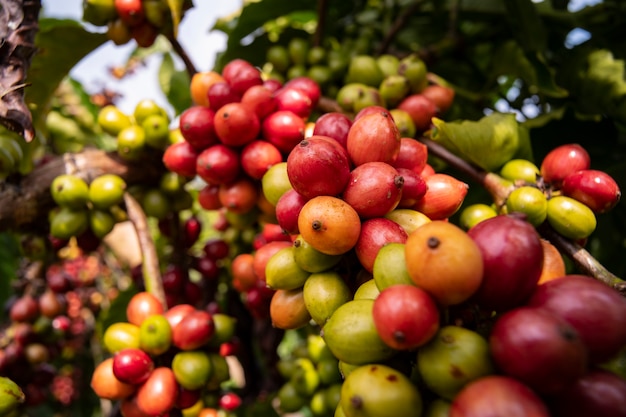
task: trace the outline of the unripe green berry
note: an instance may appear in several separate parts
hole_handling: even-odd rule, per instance
[[[539,225],[546,220],[548,203],[547,198],[542,191],[535,187],[529,186],[522,186],[512,191],[507,198],[506,204],[507,212],[510,213],[517,212],[525,214],[528,222],[535,226]]]
[[[587,238],[595,230],[597,223],[595,215],[591,209],[584,204],[572,198],[564,196],[557,196],[548,200],[547,211],[547,219],[549,223],[557,232],[566,237],[575,240]]]

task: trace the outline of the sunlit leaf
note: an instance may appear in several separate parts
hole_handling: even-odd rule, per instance
[[[504,42],[493,54],[493,60],[492,77],[507,75],[513,79],[517,77],[522,79],[527,85],[531,93],[536,94],[540,93],[551,97],[560,98],[568,96],[568,91],[557,84],[555,80],[554,71],[546,63],[541,53],[525,53],[519,45],[512,41]]]
[[[236,43],[262,26],[266,22],[291,13],[296,11],[309,10],[316,11],[317,2],[310,0],[289,1],[281,0],[264,0],[264,1],[247,4],[242,10],[237,22],[237,26],[233,29],[229,35],[228,44]]]
[[[57,19],[43,18],[39,20],[40,28],[35,41],[38,51],[32,61],[26,81],[32,84],[26,90],[25,99],[33,114],[33,119],[36,126],[41,122],[40,118],[46,109],[46,105],[60,82],[78,62],[108,40],[106,34],[89,32],[76,21],[67,19]]]
[[[158,77],[160,86],[165,95],[177,114],[179,114],[191,105],[191,96],[189,88],[190,78],[186,70],[177,70],[173,58],[171,54],[165,54],[159,69]]]
[[[455,154],[487,171],[495,171],[508,161],[521,153],[527,155],[531,145],[527,132],[522,132],[514,114],[493,113],[477,121],[464,120],[460,121],[446,122],[437,118],[433,118],[434,127],[430,134],[431,138],[441,144]]]
[[[625,61],[615,57],[611,51],[603,49],[594,50],[582,47],[569,56],[571,57],[562,64],[559,74],[559,80],[571,90],[576,98],[577,111],[591,115],[607,115],[614,118],[619,122],[626,123],[626,76]]]
[[[183,10],[184,0],[167,0],[168,7],[169,7],[172,19],[173,27],[173,34],[176,38],[178,34],[178,27],[182,18]]]

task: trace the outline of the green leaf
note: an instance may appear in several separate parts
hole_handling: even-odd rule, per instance
[[[233,29],[229,35],[228,44],[229,46],[235,43],[239,43],[241,39],[252,33],[259,28],[266,22],[291,13],[296,11],[311,10],[316,11],[317,2],[312,0],[300,0],[296,1],[280,0],[265,0],[260,2],[248,3],[242,10],[237,22],[237,26]]]
[[[590,115],[606,115],[615,119],[619,122],[626,122],[626,62],[622,59],[617,59],[610,50],[602,49],[592,49],[585,47],[580,47],[564,62],[559,71],[559,81],[572,91],[578,111]]]
[[[242,58],[259,65],[264,62],[266,49],[269,44],[266,33],[263,27],[265,23],[294,13],[296,17],[300,19],[304,16],[316,16],[305,13],[295,13],[296,12],[316,12],[317,1],[308,0],[290,1],[282,0],[264,0],[260,2],[253,2],[246,4],[239,15],[228,20],[219,20],[212,29],[224,31],[228,36],[227,47],[223,54],[219,54],[214,70],[220,71],[224,64],[235,58]],[[261,43],[256,43],[261,39]],[[247,38],[250,34],[251,38]]]
[[[505,0],[504,2],[507,12],[505,16],[507,17],[513,34],[520,46],[527,52],[540,52],[545,50],[547,42],[547,32],[542,20],[538,13],[534,4],[531,0]]]
[[[534,70],[535,76],[535,80],[534,84],[538,89],[539,92],[551,97],[558,98],[568,97],[568,91],[558,85],[555,80],[555,71],[547,63],[542,53],[537,53],[535,54],[528,54],[526,57]]]
[[[3,305],[8,298],[13,294],[11,283],[16,277],[19,260],[21,256],[17,239],[13,235],[6,233],[0,233],[0,256],[0,305]],[[0,308],[0,319],[4,314],[4,310]]]
[[[91,100],[91,96],[80,82],[70,77],[67,80],[68,89],[64,94],[72,94],[72,98],[79,101],[71,105],[72,109],[68,112],[71,119],[75,120],[81,131],[85,132],[86,140],[86,144],[95,146],[106,151],[114,151],[117,147],[117,142],[116,138],[103,132],[97,123],[97,118],[100,108]]]
[[[523,126],[529,129],[542,127],[551,122],[557,120],[561,120],[566,112],[567,108],[566,106],[562,106],[557,108],[552,109],[552,111],[538,115],[539,116],[527,120],[523,122]]]
[[[172,28],[174,37],[177,37],[178,27],[182,18],[183,10],[184,0],[167,0],[167,4],[170,10],[172,19],[173,26]]]
[[[521,131],[514,114],[493,113],[476,121],[467,120],[447,122],[437,118],[433,118],[434,127],[430,133],[431,138],[458,156],[488,171],[494,172],[506,162],[521,154],[528,155],[531,145],[527,132]]]
[[[523,159],[534,162],[534,158],[529,129],[528,127],[522,124],[518,124],[518,131],[519,137],[518,141],[519,145],[517,150],[512,159]]]
[[[181,113],[190,106],[192,102],[189,88],[190,78],[186,70],[176,70],[173,58],[171,54],[165,54],[158,72],[158,79],[162,90],[175,111],[176,115]]]
[[[33,119],[36,126],[42,122],[42,116],[46,111],[47,104],[59,84],[74,66],[84,57],[108,40],[106,34],[89,32],[77,21],[66,19],[41,18],[39,22],[39,29],[35,41],[38,51],[32,61],[27,80],[31,85],[26,90],[25,99],[33,114]]]
[[[492,78],[502,75],[507,75],[513,78],[520,78],[527,84],[530,92],[534,94],[541,93],[547,96],[557,98],[562,98],[568,96],[568,91],[556,84],[554,70],[547,65],[541,53],[525,53],[519,45],[513,41],[507,41],[498,47],[494,53],[493,58]]]
[[[76,97],[79,97],[80,105],[88,110],[90,114],[97,118],[100,108],[91,99],[91,95],[87,92],[82,84],[78,81],[70,77],[68,78],[68,82],[72,89]]]

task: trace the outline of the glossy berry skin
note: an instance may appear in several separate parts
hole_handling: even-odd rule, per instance
[[[203,249],[204,253],[209,257],[216,260],[222,259],[228,256],[230,249],[228,244],[226,241],[219,238],[215,238],[205,242]]]
[[[549,225],[562,235],[570,239],[577,240],[586,238],[593,233],[597,225],[597,221],[595,215],[591,209],[584,204],[572,198],[562,195],[551,198],[549,201],[548,199],[547,218]]]
[[[588,169],[574,172],[566,176],[563,180],[561,191],[563,195],[573,198],[583,203],[596,213],[606,213],[616,206],[620,199],[621,195],[621,191],[615,180],[608,174],[603,171]]]
[[[474,299],[480,307],[490,311],[505,311],[523,304],[533,293],[541,274],[543,262],[543,251],[540,238],[534,227],[520,216],[512,215],[501,215],[484,220],[470,229],[467,233],[480,248],[484,263],[484,272],[481,286],[475,294]]]
[[[352,120],[344,114],[339,112],[332,112],[324,114],[317,119],[313,132],[313,135],[319,135],[331,137],[341,144],[345,148],[346,145],[348,132],[352,124]]]
[[[434,336],[439,328],[439,313],[438,306],[428,293],[413,285],[407,284],[397,284],[384,289],[374,301],[373,314],[373,319],[378,333],[386,344],[394,349],[403,350],[413,349],[425,344]]]
[[[574,380],[584,375],[587,370],[587,350],[575,328],[564,319],[552,313],[547,309],[523,306],[506,312],[497,319],[489,337],[490,350],[497,368],[504,374],[517,379],[539,393],[551,395],[563,391]]]
[[[215,131],[214,120],[215,114],[213,110],[203,106],[192,106],[184,111],[181,115],[179,121],[179,125],[180,131],[184,139],[192,145],[196,149],[200,151],[218,143],[218,139]]]
[[[146,381],[154,368],[154,362],[147,353],[140,349],[132,348],[126,348],[116,353],[113,359],[113,373],[118,380],[125,383],[136,385],[140,384]]]
[[[260,122],[255,112],[242,103],[239,102],[226,104],[215,112],[215,130],[219,139],[223,144],[236,147],[246,145],[255,139],[259,133],[261,128]]]
[[[182,350],[194,350],[202,346],[208,342],[213,335],[215,327],[211,314],[205,311],[197,310],[185,315],[173,329],[172,337],[173,343],[176,347]]]
[[[566,176],[572,173],[580,170],[589,169],[590,165],[590,157],[587,151],[579,144],[566,144],[553,149],[543,158],[540,168],[541,176],[545,182],[550,183],[558,187]]]
[[[594,369],[574,382],[567,390],[551,401],[551,412],[554,417],[575,417],[598,416],[626,417],[626,380],[614,373],[603,369]]]
[[[229,411],[233,411],[240,407],[242,401],[240,397],[235,393],[231,392],[227,392],[219,398],[219,406],[223,409]]]
[[[140,0],[115,0],[114,4],[118,15],[120,19],[129,26],[136,26],[143,22],[145,18],[145,12],[143,6],[143,2]]]
[[[566,275],[539,285],[527,303],[529,306],[543,308],[562,318],[574,327],[585,345],[592,363],[603,363],[616,356],[626,343],[626,299],[610,287],[603,283],[589,276],[583,275]]]
[[[163,155],[163,162],[168,170],[189,178],[196,176],[196,163],[199,152],[188,142],[182,141],[171,145],[166,149]]]
[[[498,375],[491,375],[479,379],[468,384],[453,401],[449,413],[450,417],[511,416],[519,417],[523,416],[549,417],[550,414],[545,404],[539,396],[526,385],[511,377]]]

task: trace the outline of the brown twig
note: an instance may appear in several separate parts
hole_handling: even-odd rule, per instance
[[[427,146],[430,154],[441,159],[457,170],[468,176],[472,180],[477,183],[482,185],[491,195],[495,203],[500,207],[505,203],[509,193],[513,190],[513,186],[508,183],[495,173],[487,172],[473,165],[454,154],[441,145],[434,141],[423,136],[418,139]]]
[[[404,27],[405,27],[409,19],[421,6],[424,1],[422,0],[416,0],[408,6],[400,13],[398,15],[391,28],[387,33],[379,46],[376,51],[376,55],[380,55],[385,53],[389,47],[391,43],[399,31]]]
[[[317,5],[317,12],[318,20],[314,35],[313,34],[312,46],[316,47],[321,46],[323,38],[324,33],[324,29],[327,15],[328,7],[328,0],[318,0]]]
[[[0,47],[0,108],[0,123],[8,129],[17,132],[28,142],[33,140],[35,133],[31,113],[24,100],[24,90],[27,73],[36,50],[35,43],[35,36],[39,29],[38,18],[41,7],[41,0],[23,1],[0,0],[0,36],[2,40]]]
[[[72,173],[88,182],[105,173],[111,173],[121,176],[128,184],[152,182],[162,174],[164,169],[160,164],[130,163],[120,158],[116,152],[108,153],[104,151],[92,148],[88,148],[81,152],[57,157],[36,168],[29,174],[21,179],[19,183],[13,183],[6,181],[0,183],[0,230],[15,230],[33,228],[46,224],[47,214],[54,205],[50,192],[50,187],[55,177],[66,173]]]
[[[453,38],[457,36],[458,29],[457,27],[458,17],[460,5],[460,0],[453,0],[450,6],[449,16],[448,29],[448,36],[453,37]]]
[[[186,51],[177,39],[173,36],[168,36],[167,38],[171,44],[174,50],[177,54],[182,60],[186,68],[188,74],[190,78],[198,72],[190,57]]]
[[[334,100],[328,97],[322,96],[319,100],[318,105],[317,103],[317,108],[324,113],[332,112],[336,112],[345,113],[345,112],[338,103]]]
[[[539,229],[540,233],[558,248],[561,252],[566,254],[576,265],[580,270],[585,271],[588,275],[592,276],[626,296],[626,282],[609,271],[599,262],[585,249],[575,242],[564,237],[558,233],[548,225],[543,225]]]
[[[146,216],[141,206],[129,192],[124,193],[124,201],[130,222],[132,223],[136,231],[142,255],[142,269],[144,282],[146,290],[157,298],[166,310],[167,304],[166,300],[160,272],[158,255],[149,229]]]

